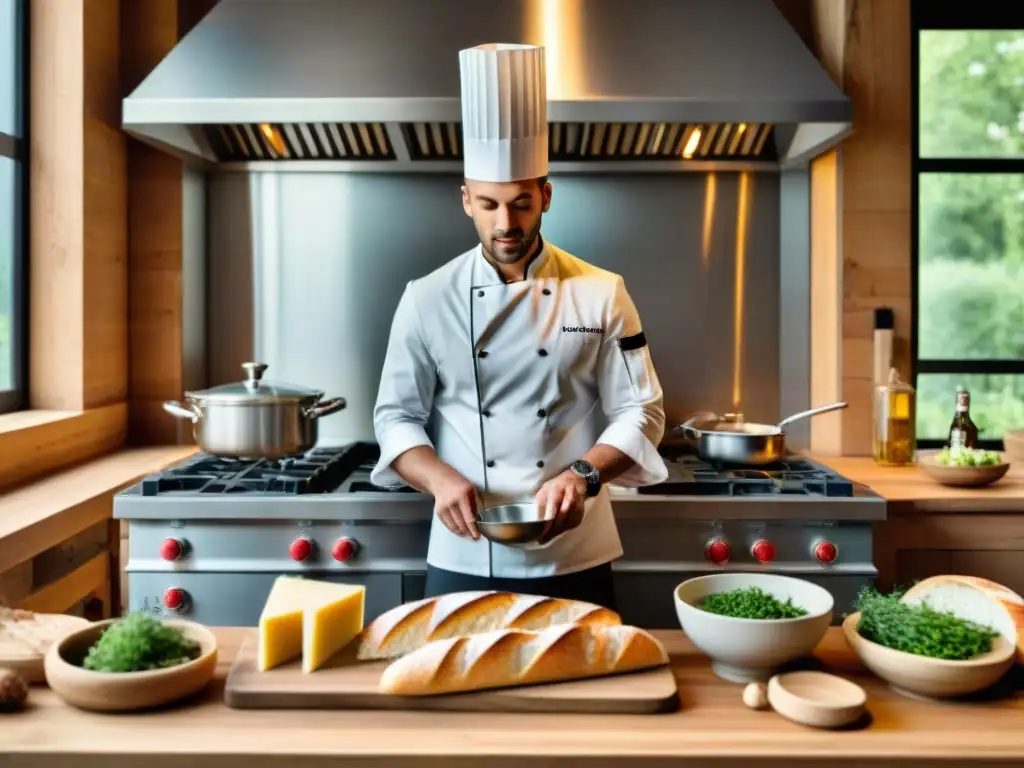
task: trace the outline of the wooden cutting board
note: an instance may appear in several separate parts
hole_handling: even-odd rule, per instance
[[[12,669],[19,674],[29,683],[45,683],[44,656],[51,644],[70,632],[90,624],[87,620],[79,617],[57,614],[40,614],[0,607],[0,667]]]
[[[378,693],[378,683],[387,661],[362,662],[355,659],[356,643],[351,644],[321,669],[304,675],[298,661],[266,672],[259,672],[256,665],[257,636],[254,630],[244,641],[229,672],[225,688],[225,703],[231,708],[298,709],[402,709],[435,710],[649,714],[672,711],[678,708],[679,700],[675,679],[669,667],[586,680],[449,695],[422,697],[403,697]]]

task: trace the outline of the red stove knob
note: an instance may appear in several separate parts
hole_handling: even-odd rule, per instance
[[[829,564],[835,561],[838,553],[835,545],[827,541],[819,541],[814,548],[814,555],[819,562],[825,564]]]
[[[762,539],[755,542],[751,549],[752,556],[759,562],[764,563],[772,562],[775,558],[775,548],[773,544],[766,540]]]
[[[302,537],[293,541],[289,548],[289,554],[292,559],[300,562],[305,560],[312,554],[312,543],[308,538]]]
[[[185,591],[179,588],[173,587],[167,589],[164,593],[162,599],[164,605],[169,611],[178,612],[183,609],[186,601],[186,595]]]
[[[358,551],[358,544],[354,539],[347,537],[341,537],[335,543],[332,552],[334,559],[340,562],[345,562],[355,556]]]
[[[180,559],[184,553],[185,546],[183,541],[175,538],[167,538],[162,542],[160,550],[160,555],[163,560],[170,561],[174,561]]]
[[[730,549],[728,543],[721,539],[716,539],[709,543],[705,550],[705,555],[708,560],[715,564],[722,564],[728,561],[730,557]]]

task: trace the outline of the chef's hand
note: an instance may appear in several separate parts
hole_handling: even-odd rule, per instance
[[[431,481],[429,490],[435,501],[434,512],[441,521],[451,532],[463,537],[470,536],[476,541],[480,535],[476,525],[477,493],[475,486],[450,467],[444,466]]]
[[[539,540],[543,544],[556,536],[580,525],[584,514],[587,487],[584,479],[569,469],[548,481],[540,488],[534,500],[547,523]]]

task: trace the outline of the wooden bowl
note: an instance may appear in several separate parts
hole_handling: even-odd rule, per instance
[[[124,712],[158,707],[178,701],[202,690],[214,676],[217,660],[217,642],[214,634],[200,624],[181,620],[163,620],[164,625],[182,630],[186,636],[200,644],[200,656],[190,662],[165,669],[135,672],[100,672],[88,670],[81,666],[87,652],[106,628],[120,619],[113,619],[96,623],[68,635],[50,647],[45,658],[45,671],[48,684],[65,702],[80,709],[108,712]]]
[[[867,697],[865,691],[859,685],[838,676],[816,671],[798,671],[772,676],[767,687],[767,698],[773,709],[779,714],[798,723],[819,728],[837,728],[852,724],[863,716]]]
[[[1005,461],[999,464],[979,467],[959,467],[939,465],[935,461],[938,452],[919,453],[917,462],[920,469],[932,479],[944,485],[958,487],[978,487],[988,485],[1001,479],[1009,470],[1010,464]]]
[[[965,661],[938,659],[899,651],[874,643],[861,636],[856,629],[861,615],[857,612],[847,616],[843,623],[844,634],[849,644],[865,666],[876,675],[889,683],[893,690],[912,697],[947,699],[973,694],[986,689],[998,681],[1012,667],[1015,656],[1015,646],[1002,635],[995,638],[990,652]]]

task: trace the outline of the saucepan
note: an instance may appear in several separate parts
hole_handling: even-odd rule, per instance
[[[316,445],[318,437],[318,419],[346,408],[345,398],[322,399],[324,392],[286,384],[264,381],[262,377],[268,366],[264,363],[248,362],[241,365],[248,375],[245,381],[196,392],[186,392],[186,402],[168,401],[162,406],[169,414],[193,422],[193,434],[200,451],[223,457],[280,459],[304,454]]]
[[[731,464],[761,466],[772,464],[785,456],[786,440],[785,426],[799,420],[847,407],[847,403],[839,402],[798,413],[788,417],[774,425],[743,422],[735,417],[723,418],[711,413],[698,413],[679,426],[685,437],[698,441],[697,451],[699,456],[706,460]]]

